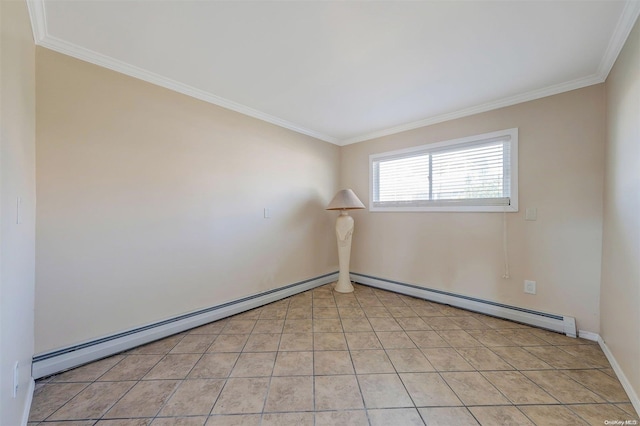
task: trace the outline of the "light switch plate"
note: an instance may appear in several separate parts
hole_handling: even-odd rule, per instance
[[[535,208],[527,208],[525,214],[525,220],[532,221],[538,220],[537,219],[537,209]]]

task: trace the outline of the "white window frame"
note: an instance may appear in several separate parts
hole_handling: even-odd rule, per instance
[[[369,211],[374,212],[518,212],[518,127],[494,132],[434,143],[393,151],[369,155]],[[374,206],[374,161],[387,158],[402,156],[413,153],[419,155],[444,148],[467,144],[480,143],[493,139],[509,137],[510,147],[510,193],[508,205],[498,204],[486,204],[469,202],[465,203],[466,200],[458,200],[439,204],[435,202],[431,205],[427,205],[411,206],[413,205],[386,207]]]

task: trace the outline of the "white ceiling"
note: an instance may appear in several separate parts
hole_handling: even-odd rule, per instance
[[[640,12],[640,1],[371,1],[167,1],[95,0],[73,1],[31,0],[29,6],[37,44],[330,142],[343,145],[599,83],[605,79]]]

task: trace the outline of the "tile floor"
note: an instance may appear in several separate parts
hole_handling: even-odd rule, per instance
[[[606,420],[637,422],[638,417],[603,353],[594,343],[438,304],[358,285],[353,294],[338,294],[325,286],[65,372],[37,382],[29,424],[72,426],[95,425],[264,425],[533,425],[604,425]]]

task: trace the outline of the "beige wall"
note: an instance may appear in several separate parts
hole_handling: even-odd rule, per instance
[[[298,134],[42,48],[37,49],[37,216],[36,353],[51,350],[338,270],[333,227],[335,215],[323,209],[338,188],[339,147]],[[263,219],[263,208],[271,209],[271,219]]]
[[[22,1],[0,1],[1,56],[0,61],[0,146],[0,242],[0,425],[21,425],[31,379],[31,361],[34,345],[33,309],[34,305],[35,208],[35,50],[26,3]],[[12,397],[13,371],[15,361],[19,361],[19,383],[17,397]],[[17,197],[22,199],[21,224],[17,223]]]
[[[607,121],[604,204],[604,227],[601,295],[601,336],[613,354],[636,393],[636,399],[640,391],[640,219],[640,91],[640,23],[636,24],[606,81]]]
[[[377,153],[515,127],[519,128],[519,213],[508,213],[508,239],[511,279],[503,280],[502,213],[371,213],[366,210],[354,211],[355,227],[351,267],[352,271],[532,309],[576,317],[578,329],[599,332],[599,290],[601,246],[604,131],[604,86],[597,85],[583,89],[344,147],[342,151],[341,182],[343,187],[351,187],[367,205],[369,189],[368,155]],[[524,279],[537,281],[537,295],[523,294]],[[525,208],[537,208],[538,221],[524,221]]]

